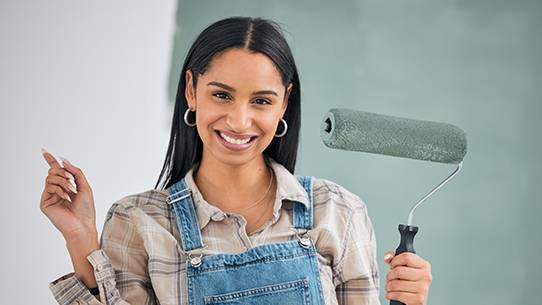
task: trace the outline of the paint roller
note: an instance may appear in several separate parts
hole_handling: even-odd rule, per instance
[[[418,231],[418,227],[412,225],[413,213],[417,207],[448,182],[461,170],[463,159],[467,150],[467,142],[465,132],[456,126],[445,123],[404,118],[342,108],[332,108],[324,115],[321,125],[320,134],[324,144],[328,147],[335,149],[364,152],[428,161],[450,164],[454,164],[457,166],[451,174],[426,195],[413,205],[410,211],[407,224],[399,224],[398,228],[401,235],[400,243],[395,253],[396,255],[406,252],[416,253],[413,246],[414,236]],[[405,304],[399,301],[391,300],[389,304],[394,305]]]

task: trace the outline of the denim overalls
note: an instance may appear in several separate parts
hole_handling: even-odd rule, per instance
[[[296,231],[297,239],[279,243],[261,245],[237,254],[221,253],[214,255],[203,256],[201,250],[205,248],[203,244],[190,190],[183,178],[168,188],[168,204],[175,216],[181,237],[182,249],[188,257],[186,261],[188,305],[218,304],[241,305],[250,304],[257,305],[324,305],[322,288],[317,261],[316,250],[307,232],[312,229],[313,221],[312,176],[296,176],[309,195],[309,209],[301,202],[294,202],[293,211],[293,227]]]

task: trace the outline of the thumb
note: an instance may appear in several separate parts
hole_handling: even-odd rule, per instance
[[[391,261],[395,255],[395,252],[393,251],[387,251],[384,255],[384,262],[389,265],[391,262]]]

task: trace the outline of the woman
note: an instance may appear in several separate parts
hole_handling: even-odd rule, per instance
[[[233,17],[213,23],[200,34],[187,54],[179,82],[169,146],[164,165],[155,189],[125,197],[113,204],[107,215],[101,238],[98,242],[92,190],[82,171],[63,158],[64,169],[45,151],[44,156],[50,167],[39,207],[63,235],[75,270],[50,283],[50,288],[59,304],[369,304],[378,304],[379,283],[375,235],[366,207],[359,197],[334,182],[309,176],[294,176],[300,125],[300,83],[294,59],[278,25],[272,21],[259,18]],[[406,253],[393,257],[392,253],[385,261],[391,268],[386,277],[386,298],[401,301],[409,305],[426,304],[431,277],[429,263],[415,254]],[[73,175],[77,189],[69,185]]]

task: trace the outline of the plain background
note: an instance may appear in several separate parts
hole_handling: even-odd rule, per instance
[[[382,258],[385,251],[395,249],[399,242],[398,224],[406,222],[410,206],[455,169],[450,165],[327,149],[318,136],[322,116],[329,108],[341,107],[417,119],[446,122],[459,126],[467,132],[469,146],[462,173],[417,209],[413,222],[420,227],[414,244],[418,254],[432,263],[434,279],[430,289],[429,304],[532,304],[537,299],[542,269],[539,257],[542,241],[538,232],[542,217],[540,178],[542,94],[541,60],[542,48],[542,6],[539,1],[459,1],[403,0],[283,1],[0,1],[0,70],[1,184],[3,198],[0,216],[2,243],[2,304],[55,304],[47,283],[73,270],[63,239],[38,207],[48,167],[40,153],[41,146],[83,168],[94,190],[99,233],[110,204],[125,196],[154,188],[165,156],[171,121],[174,94],[185,54],[197,34],[212,22],[232,15],[262,16],[282,23],[300,71],[303,112],[300,149],[296,174],[306,174],[333,180],[359,195],[366,203],[377,234],[382,304],[389,303],[384,297],[387,268]]]

